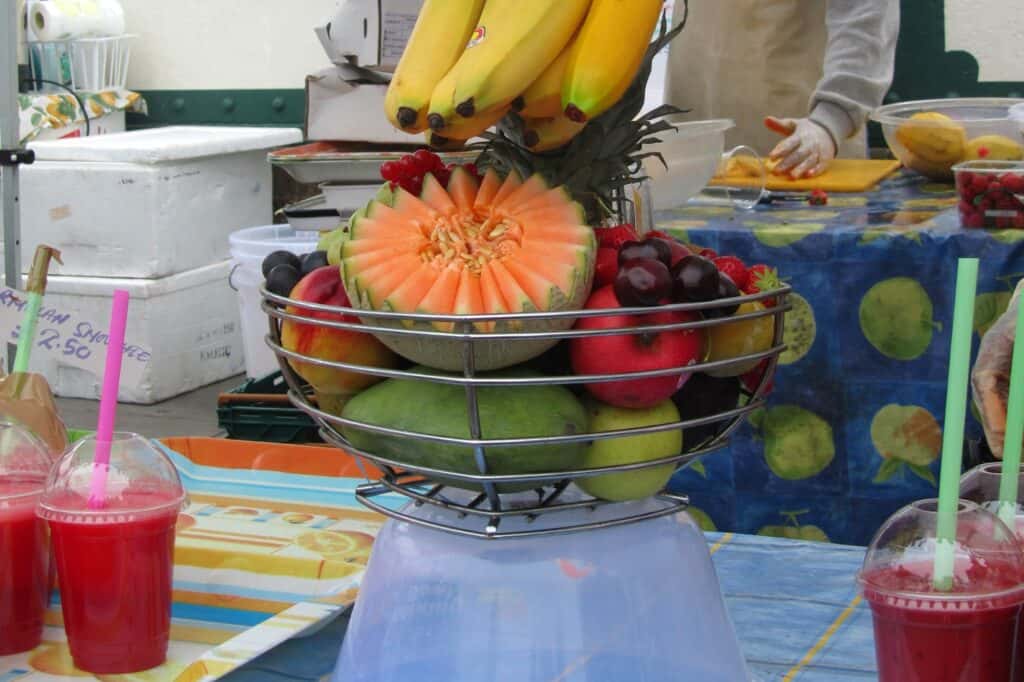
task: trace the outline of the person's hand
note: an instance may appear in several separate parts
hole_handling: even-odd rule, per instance
[[[979,353],[971,374],[972,391],[974,403],[978,410],[989,447],[995,457],[1002,460],[1005,435],[1010,374],[1015,337],[1017,312],[1024,283],[1023,279],[1017,286],[1007,310],[984,335],[980,344]]]
[[[769,116],[765,122],[768,127],[787,136],[769,154],[770,159],[777,162],[774,169],[774,173],[787,174],[794,178],[814,177],[825,171],[837,152],[836,145],[828,131],[822,126],[807,118],[795,119],[779,119]]]

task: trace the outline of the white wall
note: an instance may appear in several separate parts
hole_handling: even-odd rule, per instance
[[[948,50],[964,50],[969,52],[979,61],[979,81],[1007,81],[1018,82],[1024,80],[1024,7],[1019,0],[945,0],[946,45]]]
[[[129,30],[140,35],[131,63],[129,86],[138,89],[279,89],[303,87],[304,76],[327,65],[327,60],[311,28],[329,17],[338,0],[123,0]],[[979,59],[981,81],[1024,81],[1024,10],[1010,9],[1022,0],[946,0],[947,49],[966,49]]]
[[[122,0],[126,15],[127,31],[140,35],[132,53],[128,86],[137,89],[284,89],[304,87],[304,76],[329,64],[312,28],[329,18],[337,2],[332,0]]]

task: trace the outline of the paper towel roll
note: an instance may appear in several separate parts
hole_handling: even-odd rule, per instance
[[[117,0],[45,0],[32,5],[30,22],[37,39],[43,41],[66,40],[80,38],[117,36],[123,34],[125,26],[123,9]]]

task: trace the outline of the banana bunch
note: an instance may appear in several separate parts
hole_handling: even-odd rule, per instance
[[[661,0],[426,0],[386,95],[386,114],[394,126],[411,133],[426,132],[428,142],[450,148],[461,145],[499,122],[511,110],[520,114],[527,127],[525,138],[534,152],[555,149],[569,142],[589,120],[609,109],[621,98],[637,74],[662,10]]]

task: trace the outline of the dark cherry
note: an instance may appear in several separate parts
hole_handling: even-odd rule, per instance
[[[660,301],[670,296],[672,289],[672,279],[668,269],[661,261],[649,259],[633,259],[622,264],[614,281],[614,291],[620,304],[627,307],[658,305]]]
[[[691,255],[683,258],[672,268],[673,296],[674,300],[680,303],[710,301],[719,297],[720,283],[720,274],[713,262],[700,256]]]
[[[725,273],[720,273],[718,295],[714,298],[721,299],[740,297],[741,293],[733,281]],[[727,317],[733,315],[739,308],[739,304],[731,304],[723,307],[705,309],[702,312],[706,318],[714,318]]]
[[[661,261],[668,269],[672,264],[672,251],[668,244],[661,239],[654,238],[641,241],[627,241],[619,249],[618,261],[620,266],[628,261],[642,259],[647,259]]]

